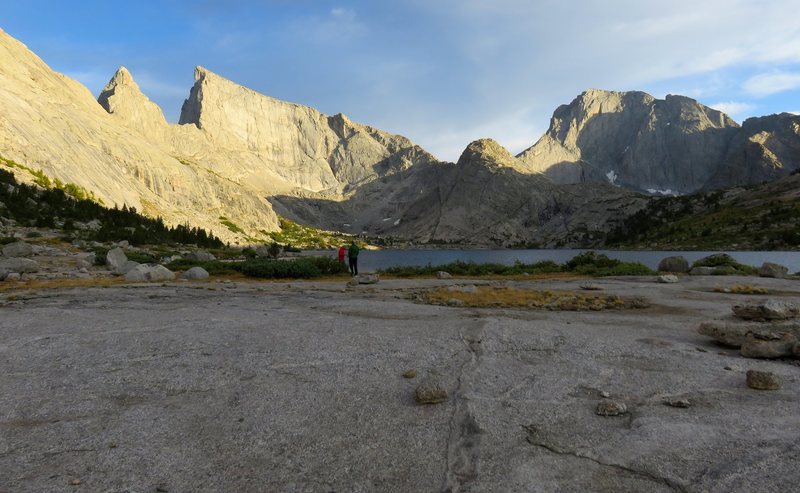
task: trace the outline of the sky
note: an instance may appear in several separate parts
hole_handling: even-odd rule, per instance
[[[24,43],[54,69],[77,79],[97,95],[119,66],[126,66],[147,96],[161,107],[169,121],[176,122],[193,82],[193,69],[198,64],[235,82],[272,97],[311,106],[327,114],[344,113],[353,120],[408,137],[440,159],[455,161],[470,141],[490,136],[516,154],[530,146],[546,131],[553,111],[590,87],[617,91],[642,90],[662,99],[667,94],[683,94],[727,113],[739,123],[748,117],[783,112],[800,113],[800,6],[796,0],[453,0],[174,0],[129,2],[41,0],[0,0],[0,27]]]

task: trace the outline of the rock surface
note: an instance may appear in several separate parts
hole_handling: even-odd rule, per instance
[[[660,194],[687,194],[703,189],[716,189],[745,183],[755,184],[785,176],[800,165],[800,116],[786,114],[750,119],[741,127],[726,115],[683,96],[667,95],[663,101],[642,92],[617,92],[592,89],[581,94],[568,105],[562,105],[554,112],[549,129],[534,145],[518,156],[529,169],[542,172],[558,183],[598,182],[611,183],[634,190]]]
[[[760,268],[758,272],[759,276],[763,277],[774,278],[785,278],[788,274],[788,268],[782,265],[768,262],[764,262]]]
[[[660,261],[657,270],[662,272],[683,273],[689,272],[690,268],[688,260],[682,256],[672,256],[664,258]]]
[[[33,255],[33,247],[29,244],[23,241],[17,241],[4,245],[2,248],[2,255],[6,257],[27,257]]]
[[[182,279],[197,280],[205,279],[209,278],[209,273],[203,267],[195,266],[182,273],[181,276]]]
[[[778,379],[774,373],[765,371],[748,370],[746,374],[746,380],[748,387],[758,390],[776,390],[780,389],[780,384]]]
[[[800,315],[800,307],[795,303],[778,300],[765,300],[767,301],[756,303],[745,303],[732,306],[732,311],[736,316],[745,320],[764,320],[768,321],[793,319]]]
[[[68,288],[0,293],[0,395],[2,448],[13,453],[0,453],[0,491],[66,491],[77,477],[86,491],[416,491],[646,491],[650,493],[760,491],[793,491],[800,477],[794,452],[800,440],[797,424],[800,390],[796,367],[780,361],[759,361],[759,369],[774,372],[784,389],[773,393],[749,391],[737,357],[694,351],[698,337],[691,329],[708,317],[721,317],[731,310],[708,290],[716,280],[694,277],[675,285],[644,283],[639,279],[603,279],[607,293],[628,297],[645,291],[657,304],[653,310],[566,313],[495,309],[461,310],[412,303],[409,291],[443,287],[437,279],[385,279],[370,289],[341,292],[342,281],[247,282],[228,289],[208,290],[184,283]],[[416,380],[405,380],[399,373],[408,368],[436,372],[449,401],[438,405],[415,405]],[[593,412],[602,390],[636,408],[619,419],[596,416]],[[521,288],[575,290],[575,280],[514,280]],[[763,283],[774,292],[789,291],[794,281],[764,278]],[[661,400],[673,395],[693,402],[689,410],[666,407]]]

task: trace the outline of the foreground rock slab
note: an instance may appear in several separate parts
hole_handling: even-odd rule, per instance
[[[198,491],[362,491],[413,492],[644,491],[648,493],[794,491],[800,479],[796,458],[800,388],[796,367],[785,361],[759,360],[757,370],[772,372],[780,381],[780,391],[755,391],[745,385],[744,360],[735,355],[695,349],[707,340],[692,330],[705,319],[726,316],[731,308],[708,290],[716,279],[686,278],[676,285],[663,285],[641,279],[603,279],[606,292],[621,296],[648,295],[654,306],[639,311],[541,312],[499,308],[459,309],[413,303],[413,292],[443,287],[438,279],[385,279],[368,289],[342,290],[343,281],[132,284],[34,291],[4,284],[0,305],[0,491]],[[434,405],[417,405],[415,388],[426,375],[435,375],[449,398]],[[522,289],[575,290],[576,280],[514,280]],[[616,418],[594,414],[603,392],[626,405],[628,412]],[[763,284],[775,293],[789,291],[793,280],[765,279]],[[691,408],[681,410],[662,403],[672,397],[690,400]],[[415,367],[418,378],[404,379],[401,373]]]

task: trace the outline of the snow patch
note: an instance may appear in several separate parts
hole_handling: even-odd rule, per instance
[[[382,221],[384,222],[389,221],[392,219],[390,218],[384,218]]]
[[[400,224],[401,220],[401,218],[399,218],[393,223],[394,225],[395,226],[396,226]]]
[[[617,175],[613,170],[610,170],[606,175],[610,183],[615,185],[616,184],[615,182],[618,176]]]
[[[682,195],[681,193],[677,191],[673,191],[670,189],[661,190],[655,189],[650,188],[646,191],[652,195],[672,196],[676,197]]]

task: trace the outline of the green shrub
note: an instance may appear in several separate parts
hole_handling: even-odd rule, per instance
[[[216,260],[210,261],[195,261],[187,259],[178,259],[180,260],[175,260],[166,265],[167,268],[174,271],[185,271],[192,267],[198,266],[204,268],[209,274],[214,275],[233,274],[239,272],[238,264],[233,262]]]
[[[734,258],[727,254],[723,253],[719,253],[705,257],[694,262],[691,267],[715,267],[713,275],[752,275],[757,273],[757,268],[739,263]]]
[[[132,251],[130,252],[126,252],[126,256],[129,260],[144,264],[147,263],[156,263],[159,261],[153,255],[147,252]]]
[[[348,272],[347,267],[331,257],[301,257],[290,260],[258,259],[244,261],[237,265],[237,269],[247,276],[261,278],[311,278],[323,276],[344,274]]]

